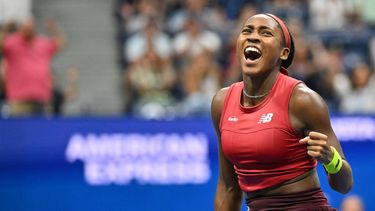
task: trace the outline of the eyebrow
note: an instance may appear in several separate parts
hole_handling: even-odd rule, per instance
[[[261,30],[263,29],[274,30],[272,28],[264,25],[260,25],[258,28]],[[251,25],[248,24],[243,27],[245,28],[254,29],[254,27],[255,26]]]

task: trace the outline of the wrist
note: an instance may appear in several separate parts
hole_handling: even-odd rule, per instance
[[[326,161],[322,163],[323,165],[327,165],[332,162],[334,154],[334,150],[330,147],[330,153],[328,154],[327,161]]]
[[[328,163],[324,163],[323,165],[326,170],[329,174],[335,174],[339,172],[343,164],[343,163],[342,159],[340,155],[337,151],[332,145],[331,148],[331,159]]]

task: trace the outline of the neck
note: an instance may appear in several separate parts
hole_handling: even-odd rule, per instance
[[[265,97],[269,94],[273,86],[276,81],[278,74],[280,74],[279,71],[272,71],[272,72],[266,75],[255,77],[244,75],[243,76],[244,87],[243,100],[244,105],[252,106],[256,104]]]
[[[26,33],[21,32],[21,35],[23,39],[27,42],[31,42],[29,41],[33,40],[34,36],[34,34]]]

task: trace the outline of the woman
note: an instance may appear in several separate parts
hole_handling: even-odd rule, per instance
[[[214,96],[211,111],[212,119],[218,135],[219,157],[219,179],[215,199],[215,210],[225,210],[232,211],[241,209],[242,192],[245,196],[247,205],[250,210],[336,210],[329,207],[327,200],[321,190],[316,170],[317,162],[322,163],[327,171],[329,183],[333,189],[341,193],[347,193],[352,187],[352,176],[351,169],[343,154],[341,147],[331,126],[327,106],[321,97],[301,82],[287,76],[287,69],[293,60],[294,52],[294,46],[292,38],[285,24],[276,16],[269,14],[259,14],[251,17],[245,22],[237,41],[237,52],[242,70],[243,81],[221,90]]]

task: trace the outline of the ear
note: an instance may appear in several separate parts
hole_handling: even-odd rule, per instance
[[[281,50],[280,55],[280,59],[284,61],[287,60],[288,56],[289,56],[290,50],[289,48],[285,48],[285,47]]]

